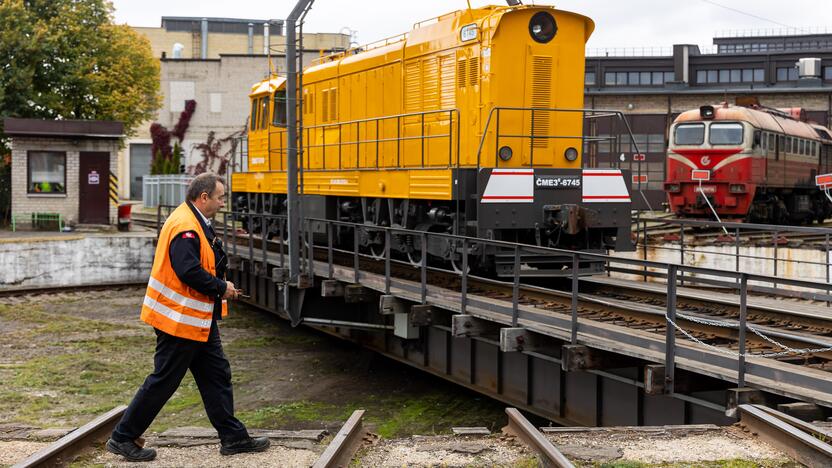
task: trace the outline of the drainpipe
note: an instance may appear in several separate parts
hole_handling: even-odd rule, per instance
[[[270,40],[269,27],[270,27],[268,22],[263,24],[263,55],[269,55],[270,49]]]
[[[207,18],[202,18],[201,23],[201,56],[202,60],[207,59],[208,51],[208,22]]]
[[[250,55],[253,55],[253,34],[254,34],[253,30],[254,26],[253,23],[248,23],[248,52],[246,52]]]

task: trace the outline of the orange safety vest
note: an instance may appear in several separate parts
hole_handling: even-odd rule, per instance
[[[167,334],[196,341],[207,342],[211,326],[215,299],[200,293],[184,284],[177,276],[171,264],[169,252],[171,242],[177,236],[187,231],[196,231],[200,241],[200,257],[201,267],[216,276],[215,255],[196,216],[185,202],[172,212],[162,227],[159,237],[153,265],[141,314],[141,320]],[[227,316],[227,301],[222,300],[222,317]]]

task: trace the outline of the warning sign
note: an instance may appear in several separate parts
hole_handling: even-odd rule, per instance
[[[99,174],[94,170],[89,173],[88,174],[88,184],[91,185],[98,185],[100,180]]]

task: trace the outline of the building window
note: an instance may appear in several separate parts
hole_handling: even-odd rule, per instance
[[[730,72],[730,82],[735,83],[740,83],[741,81],[741,70],[737,69],[732,69]]]
[[[832,80],[832,67],[824,67],[823,72],[823,76],[824,80]]]
[[[777,77],[777,81],[796,81],[798,78],[798,70],[794,67],[778,67],[776,70]]]
[[[27,189],[28,193],[39,193],[66,194],[66,153],[62,152],[52,152],[30,151],[27,156],[28,158],[27,164],[28,182]]]
[[[595,72],[586,72],[585,75],[585,86],[589,86],[597,84],[596,83],[596,79]]]
[[[709,83],[717,83],[718,81],[718,71],[716,70],[708,70],[707,73],[707,78],[706,82]]]
[[[754,69],[753,70],[753,81],[756,82],[764,82],[765,80],[765,76],[764,69],[760,68],[756,68]]]

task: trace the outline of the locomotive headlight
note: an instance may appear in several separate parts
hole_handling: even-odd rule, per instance
[[[573,162],[578,158],[578,153],[577,149],[573,147],[570,147],[565,150],[564,155],[564,156],[568,161]]]
[[[530,36],[537,42],[542,43],[547,43],[553,39],[557,32],[557,25],[551,14],[545,11],[540,11],[532,16],[529,25]]]
[[[512,149],[508,146],[501,146],[503,147],[499,148],[498,154],[500,159],[504,161],[507,161],[511,159],[513,155],[513,153]]]

